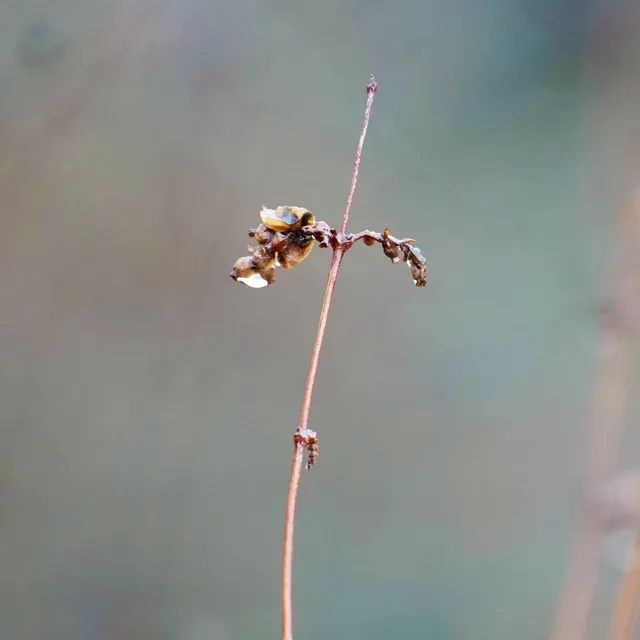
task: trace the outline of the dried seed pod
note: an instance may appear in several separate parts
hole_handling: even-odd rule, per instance
[[[400,261],[399,256],[399,250],[397,246],[383,242],[382,246],[384,254],[391,259],[392,263],[396,264]]]
[[[278,251],[277,256],[278,263],[284,268],[288,269],[297,265],[307,257],[313,247],[313,238],[301,238],[299,239],[294,239],[286,245],[284,249]]]
[[[255,229],[251,229],[249,232],[249,237],[253,238],[260,244],[265,244],[271,241],[273,237],[274,232],[265,225],[261,224]]]
[[[263,206],[260,215],[262,221],[265,226],[274,231],[287,232],[297,231],[304,226],[313,225],[315,221],[315,217],[306,208],[291,206],[279,206],[274,210]]]
[[[383,251],[386,256],[391,259],[392,263],[396,264],[400,261],[399,254],[399,248],[397,243],[394,238],[390,236],[388,227],[385,226],[382,235],[381,242]]]
[[[233,280],[244,284],[252,288],[262,288],[267,286],[273,282],[275,273],[275,260],[265,261],[262,266],[251,256],[238,258],[230,275]]]
[[[307,453],[307,460],[306,469],[310,471],[316,462],[319,451],[319,444],[317,434],[316,432],[308,428],[302,429],[298,427],[294,435],[294,441],[296,445],[304,448]]]
[[[406,247],[406,254],[407,262],[416,286],[421,287],[426,286],[426,278],[427,274],[426,259],[419,248],[408,245]]]
[[[414,246],[408,245],[407,248],[408,251],[411,255],[413,259],[416,263],[421,265],[426,264],[426,259],[422,252],[419,248]]]
[[[308,437],[307,452],[307,460],[306,469],[310,471],[317,461],[319,450],[318,438],[314,435]]]

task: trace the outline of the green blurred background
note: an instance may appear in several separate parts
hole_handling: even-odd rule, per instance
[[[405,268],[393,268],[377,248],[356,247],[346,258],[332,311],[311,416],[323,450],[312,474],[304,474],[297,530],[294,590],[297,639],[539,639],[548,636],[566,560],[583,457],[584,427],[597,353],[598,308],[608,283],[621,203],[633,174],[638,127],[640,13],[636,2],[583,0],[265,1],[158,0],[0,0],[0,590],[0,638],[8,640],[239,640],[278,637],[282,521],[291,445],[330,255],[317,248],[303,266],[278,276],[275,286],[257,292],[233,283],[227,276],[263,203],[301,205],[337,225],[347,192],[369,73],[380,81],[350,228],[383,229],[417,239],[429,262],[429,282],[425,291],[414,288]],[[605,565],[590,625],[592,638],[603,638],[618,574]],[[640,449],[639,437],[626,430],[623,464],[632,464]],[[637,424],[640,402],[632,396],[627,424]]]

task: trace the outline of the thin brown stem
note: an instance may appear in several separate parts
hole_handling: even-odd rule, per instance
[[[292,579],[293,543],[297,498],[304,454],[304,448],[302,444],[294,440],[294,447],[286,502],[283,552],[281,574],[281,605],[282,609],[281,616],[281,640],[292,640],[293,613],[292,608]]]
[[[377,82],[372,75],[367,88],[367,99],[362,127],[356,153],[350,188],[343,216],[342,224],[340,231],[342,235],[346,233],[354,195],[357,183],[363,146],[367,131],[373,102],[378,86]]]
[[[325,292],[322,304],[311,356],[303,398],[299,421],[300,430],[308,428],[308,421],[312,397],[318,365],[320,353],[323,341],[330,307],[344,253],[344,247],[340,246],[334,251],[326,285]]]
[[[292,579],[294,534],[297,500],[305,446],[299,437],[294,436],[294,444],[289,482],[286,501],[283,546],[281,585],[281,640],[292,640],[293,632]],[[330,307],[343,257],[349,246],[340,244],[334,249],[312,351],[299,420],[298,432],[304,432],[307,428],[315,380]],[[367,87],[367,97],[364,118],[357,147],[350,188],[344,212],[340,231],[341,235],[345,235],[357,183],[362,151],[370,117],[374,97],[378,84],[372,76]]]

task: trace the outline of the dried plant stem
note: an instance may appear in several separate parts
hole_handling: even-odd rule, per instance
[[[294,438],[292,461],[286,501],[283,543],[282,572],[281,579],[282,589],[281,598],[282,620],[281,636],[282,640],[291,640],[293,615],[292,606],[292,575],[294,532],[298,491],[303,462],[305,446],[299,439]],[[308,373],[300,419],[301,430],[307,428],[312,396],[320,353],[332,298],[344,251],[340,247],[334,251],[322,305]]]
[[[283,543],[281,586],[281,640],[291,640],[293,635],[292,578],[294,531],[298,492],[304,455],[304,443],[294,436],[294,443],[289,482],[286,501]],[[307,430],[312,397],[321,349],[323,341],[330,307],[343,257],[350,245],[339,244],[334,249],[312,351],[299,420],[299,431]],[[346,203],[340,230],[341,235],[346,234],[351,209],[357,182],[362,152],[377,86],[375,78],[371,77],[367,89],[367,97],[364,118],[357,147],[349,194]]]
[[[609,635],[610,640],[632,640],[638,609],[638,602],[640,598],[640,537],[636,537],[635,543],[629,557],[627,567],[623,575],[617,594],[613,615],[611,621]]]
[[[327,322],[330,307],[342,260],[345,250],[344,246],[340,246],[334,250],[327,281],[312,351],[303,398],[302,406],[299,419],[299,425],[300,429],[304,429],[308,428],[308,421],[320,354]]]
[[[374,77],[372,76],[367,87],[367,98],[363,122],[357,147],[349,194],[346,203],[340,232],[344,234],[346,233],[354,195],[357,184],[362,151],[369,123],[373,101],[378,86]]]
[[[633,348],[638,326],[638,301],[640,297],[640,193],[633,193],[629,203],[621,211],[621,242],[616,273],[606,306],[600,340],[601,350],[593,392],[586,446],[586,467],[584,471],[582,503],[572,542],[569,560],[558,600],[555,623],[550,640],[582,640],[586,637],[589,615],[597,584],[601,550],[607,526],[595,517],[590,507],[593,492],[615,470],[627,405],[630,382],[633,366]]]
[[[590,432],[588,436],[588,459],[582,504],[572,542],[569,560],[559,598],[554,630],[551,636],[551,640],[582,640],[586,637],[588,619],[597,583],[601,549],[605,533],[604,525],[595,519],[589,506],[591,491],[596,487],[614,470],[627,400],[630,360],[630,346],[624,342],[615,347],[612,352],[602,354],[599,369],[594,386],[590,420]],[[608,343],[612,336],[605,328],[602,343]]]
[[[292,595],[292,573],[294,530],[297,498],[305,448],[295,440],[286,502],[284,532],[283,551],[281,573],[281,640],[291,640],[293,624]]]

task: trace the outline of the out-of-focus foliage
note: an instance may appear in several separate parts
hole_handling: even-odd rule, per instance
[[[311,425],[322,440],[322,463],[303,479],[295,571],[296,628],[299,638],[543,639],[548,631],[564,564],[593,360],[594,330],[616,231],[616,209],[637,166],[640,19],[634,2],[499,0],[301,2],[177,0],[57,1],[6,0],[0,7],[0,570],[0,637],[8,640],[257,638],[277,635],[281,529],[290,447],[329,258],[323,251],[264,293],[233,286],[227,274],[262,202],[302,202],[320,219],[338,225],[346,196],[367,77],[373,71],[380,82],[352,216],[352,228],[390,229],[419,239],[431,270],[426,291],[414,290],[374,252],[354,247],[344,261],[320,367]],[[616,573],[607,569],[592,622],[592,638],[602,638]],[[625,444],[627,462],[637,459],[638,438],[631,432]],[[628,422],[639,418],[635,394]]]

